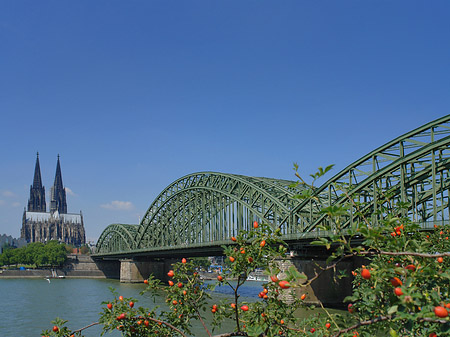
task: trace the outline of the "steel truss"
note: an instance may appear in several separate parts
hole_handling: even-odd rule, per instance
[[[353,163],[315,190],[314,197],[304,201],[292,198],[301,191],[301,185],[293,189],[291,181],[251,177],[213,172],[201,172],[188,175],[177,180],[163,190],[150,206],[139,225],[113,224],[105,229],[97,243],[97,255],[142,253],[149,251],[196,247],[204,247],[226,243],[241,230],[248,230],[254,221],[263,221],[281,229],[286,240],[295,240],[320,235],[318,225],[329,222],[322,210],[333,205],[354,204],[342,218],[343,228],[356,222],[360,223],[367,219],[375,225],[384,214],[380,211],[402,202],[409,207],[403,213],[414,221],[425,223],[431,221],[446,221],[450,218],[449,197],[450,181],[449,177],[450,161],[450,114],[405,134],[382,146]],[[355,212],[357,208],[364,215],[364,219]]]

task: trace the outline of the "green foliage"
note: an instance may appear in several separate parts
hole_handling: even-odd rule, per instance
[[[64,244],[61,244],[53,240],[45,244],[38,242],[31,243],[23,247],[14,249],[6,249],[0,256],[0,265],[16,265],[20,264],[27,265],[34,265],[38,268],[41,266],[57,267],[63,265],[67,258],[67,252]]]

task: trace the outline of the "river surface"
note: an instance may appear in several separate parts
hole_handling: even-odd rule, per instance
[[[111,300],[114,296],[108,288],[112,286],[117,292],[125,297],[133,297],[137,299],[136,306],[151,308],[157,305],[165,307],[164,298],[158,297],[154,300],[148,293],[143,296],[139,294],[145,288],[144,284],[130,284],[108,279],[52,279],[50,283],[44,279],[21,278],[23,279],[0,279],[0,337],[26,337],[41,336],[42,329],[51,329],[53,325],[51,321],[58,317],[69,321],[67,325],[70,329],[76,330],[98,320],[102,307],[102,302]],[[258,300],[257,294],[261,291],[263,282],[249,281],[241,289],[241,295],[240,300],[249,301],[254,301]],[[222,286],[215,289],[211,303],[216,303],[225,298],[232,299],[230,287]],[[84,335],[89,337],[100,336],[102,326],[94,326],[84,331]],[[193,330],[196,337],[207,336],[200,323],[195,323]],[[235,325],[228,324],[215,333],[232,331]],[[121,336],[119,331],[104,335],[117,337]],[[212,315],[207,311],[205,315],[207,319]]]
[[[78,329],[98,320],[102,305],[101,302],[110,300],[114,297],[108,287],[113,287],[121,295],[138,299],[136,305],[150,308],[156,305],[165,306],[163,297],[157,297],[156,302],[148,295],[142,296],[138,294],[145,288],[145,284],[131,284],[121,283],[116,280],[102,279],[52,279],[50,283],[44,279],[21,278],[23,279],[0,279],[0,337],[24,337],[41,336],[42,329],[51,329],[52,325],[51,321],[57,317],[70,321],[67,326],[72,329]],[[261,288],[262,282],[252,281],[242,288],[242,300],[253,301],[257,299],[257,295]],[[229,297],[230,293],[226,287],[218,287],[213,295],[214,301]],[[101,326],[94,326],[84,331],[84,336],[100,336]],[[200,326],[195,331],[196,336],[205,336]],[[105,336],[121,336],[118,331]],[[228,327],[228,331],[232,328]]]

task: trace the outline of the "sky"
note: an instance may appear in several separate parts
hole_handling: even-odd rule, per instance
[[[23,212],[28,200],[38,151],[47,204],[55,175],[57,155],[60,155],[63,182],[66,188],[68,212],[82,212],[88,240],[96,240],[108,225],[114,223],[137,224],[157,195],[178,178],[195,172],[210,171],[294,180],[293,162],[298,162],[301,175],[307,176],[321,166],[335,164],[331,174],[335,174],[370,151],[411,130],[450,113],[450,1],[370,1],[350,0],[296,1],[238,0],[218,1],[84,0],[74,1],[0,1],[0,233],[19,237]]]

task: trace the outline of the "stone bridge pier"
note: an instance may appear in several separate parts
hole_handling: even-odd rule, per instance
[[[165,281],[167,278],[167,273],[170,269],[172,264],[179,260],[169,259],[148,260],[120,259],[120,282],[127,283],[138,283],[142,282],[146,279],[151,275],[158,279]]]
[[[305,294],[306,296],[305,303],[316,304],[320,302],[326,306],[335,307],[342,307],[344,298],[352,294],[352,282],[353,278],[351,271],[361,266],[364,261],[360,258],[351,258],[339,263],[335,269],[330,269],[325,271],[321,270],[326,267],[326,256],[313,258],[309,257],[295,256],[291,256],[279,262],[281,273],[277,276],[281,279],[284,278],[288,269],[293,267],[306,277],[304,284],[310,279],[315,278],[311,284],[298,288],[292,288],[284,292],[284,300],[288,302]],[[141,283],[151,275],[163,281],[168,281],[167,272],[172,268],[172,264],[179,261],[179,259],[158,259],[148,260],[120,259],[120,282],[129,283]],[[347,277],[339,278],[340,270],[345,271]]]
[[[325,271],[321,270],[326,267],[326,257],[312,259],[299,256],[292,256],[287,259],[280,262],[281,273],[279,274],[279,278],[283,278],[287,270],[293,266],[298,271],[307,277],[302,284],[306,284],[307,280],[315,279],[311,284],[304,287],[294,288],[290,291],[285,292],[285,301],[289,302],[295,297],[299,297],[306,293],[306,298],[304,302],[312,304],[320,302],[327,306],[335,307],[339,307],[343,306],[343,301],[345,297],[352,294],[352,283],[353,277],[351,272],[362,265],[364,259],[358,258],[351,258],[339,263],[335,269],[330,269]],[[339,278],[339,271],[345,271],[347,277]]]

